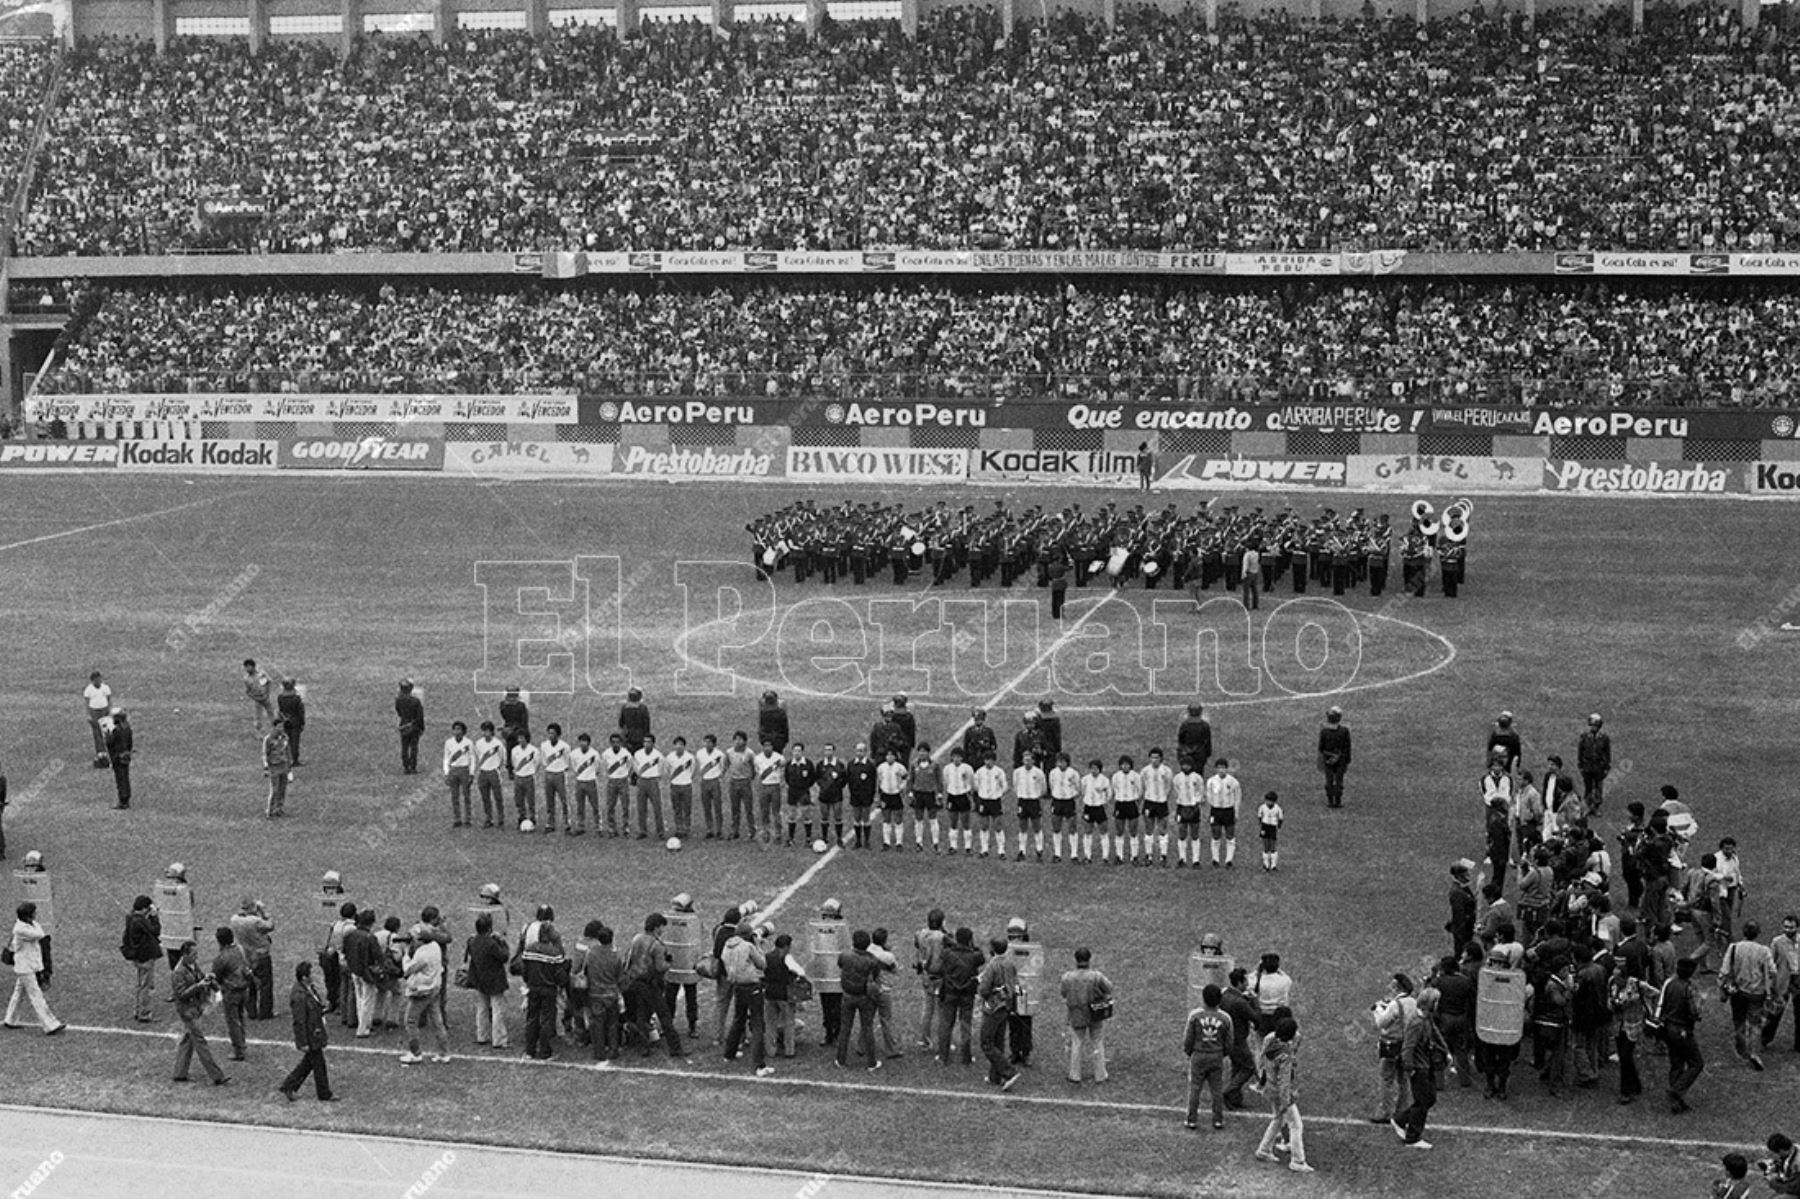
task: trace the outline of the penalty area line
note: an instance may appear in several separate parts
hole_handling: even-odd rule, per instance
[[[1081,1098],[1071,1094],[1040,1095],[964,1090],[942,1087],[775,1076],[759,1078],[749,1072],[708,1071],[690,1067],[614,1066],[599,1071],[592,1061],[568,1059],[534,1060],[518,1055],[452,1054],[452,1064],[469,1063],[500,1068],[570,1070],[591,1074],[670,1079],[745,1086],[871,1095],[888,1099],[910,1096],[999,1106],[1166,1116],[1172,1135],[1181,1131],[1176,1119],[1185,1112],[1185,1105]],[[1743,1149],[1745,1145],[1729,1141],[1521,1126],[1483,1126],[1432,1122],[1431,1128],[1437,1132],[1518,1140],[1715,1152],[1721,1149]],[[172,1031],[69,1024],[69,1032],[152,1040],[170,1044],[178,1038]],[[1353,1116],[1306,1115],[1306,1123],[1367,1130],[1384,1141],[1389,1130]],[[328,1054],[386,1058],[398,1062],[399,1048],[333,1044]],[[1233,1119],[1259,1125],[1268,1123],[1266,1112],[1238,1109],[1227,1113]],[[247,1045],[292,1051],[292,1041],[251,1037]],[[78,1111],[99,1117],[107,1113],[0,1103],[0,1110]],[[324,1130],[308,1130],[308,1134],[332,1135]],[[1043,1077],[1056,1079],[1054,1071]]]
[[[1096,597],[1096,602],[1061,633],[1015,677],[977,707],[984,710],[1003,700],[1074,638],[1081,628],[1114,597],[1109,593]],[[842,852],[842,845],[833,846],[796,879],[782,890],[757,914],[759,919],[771,920],[807,885]],[[933,754],[933,761],[940,761],[974,724],[972,713],[950,735],[939,742],[938,748]]]

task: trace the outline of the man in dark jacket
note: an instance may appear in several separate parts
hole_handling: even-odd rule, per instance
[[[403,679],[399,685],[399,692],[395,701],[403,774],[417,774],[418,747],[425,727],[425,714],[422,702],[415,692],[414,682],[410,679]]]
[[[973,931],[965,926],[957,929],[953,942],[941,950],[942,971],[939,992],[936,1060],[941,1064],[949,1065],[953,1029],[960,1026],[962,1040],[961,1059],[964,1065],[972,1064],[973,1008],[984,958],[980,950],[973,945]]]
[[[777,752],[784,752],[790,737],[788,714],[774,690],[763,692],[758,709],[757,738],[759,743],[764,740],[770,741]]]
[[[1063,729],[1061,716],[1054,709],[1053,700],[1043,699],[1038,702],[1037,730],[1042,743],[1042,752],[1040,762],[1054,762],[1056,757],[1063,749]]]
[[[162,957],[160,918],[150,897],[141,894],[134,901],[133,910],[128,917],[121,945],[122,955],[135,966],[136,974],[134,1021],[142,1023],[152,1022],[151,1006],[154,984],[154,965]]]
[[[622,736],[626,746],[634,755],[643,748],[652,731],[650,710],[644,701],[642,691],[635,687],[629,689],[626,701],[620,707],[618,718],[618,730]]]
[[[504,940],[493,932],[493,915],[483,912],[476,917],[475,934],[467,943],[465,951],[471,989],[476,993],[476,1043],[498,1049],[507,1048],[509,1043],[505,1017],[506,999],[509,992],[508,969],[509,953]]]
[[[116,709],[112,714],[112,727],[106,737],[106,751],[114,774],[118,809],[129,809],[132,796],[130,771],[134,742],[133,730],[128,721],[128,714],[122,709]]]
[[[1342,710],[1334,705],[1327,710],[1325,726],[1321,728],[1318,739],[1318,766],[1324,776],[1327,807],[1342,808],[1344,778],[1352,758],[1351,732],[1342,722]]]
[[[295,965],[295,983],[289,995],[296,1049],[303,1055],[301,1059],[277,1089],[290,1102],[295,1100],[297,1090],[310,1075],[314,1082],[317,1100],[324,1102],[336,1101],[330,1086],[325,1055],[328,1038],[324,1017],[324,1003],[312,983],[312,962],[300,961]]]
[[[1179,764],[1184,771],[1204,771],[1212,758],[1212,732],[1210,723],[1203,715],[1203,704],[1190,704],[1187,709],[1187,715],[1179,727],[1177,739]]]
[[[598,920],[590,921],[584,930],[584,938],[590,945],[581,965],[586,984],[585,992],[577,988],[576,995],[585,993],[592,1051],[596,1062],[609,1063],[621,1054],[621,1010],[623,991],[624,962],[613,949],[614,933]]]
[[[892,722],[900,731],[900,741],[896,747],[901,761],[909,761],[917,745],[919,737],[916,718],[908,705],[908,697],[904,694],[896,694],[892,700]]]
[[[224,1012],[231,1048],[231,1061],[245,1061],[245,1022],[254,987],[250,964],[243,951],[236,945],[233,929],[220,926],[215,932],[219,950],[212,964],[211,973],[221,992],[221,1004]]]
[[[1248,994],[1248,971],[1242,966],[1232,968],[1228,980],[1229,984],[1221,996],[1220,1009],[1232,1019],[1232,1041],[1229,1048],[1230,1075],[1226,1082],[1223,1097],[1225,1105],[1235,1110],[1244,1108],[1243,1088],[1255,1079],[1257,1073],[1256,1056],[1250,1039],[1257,1022],[1257,1007]]]
[[[1604,782],[1611,769],[1612,755],[1610,736],[1602,731],[1603,720],[1599,713],[1590,714],[1587,731],[1579,738],[1577,753],[1577,765],[1583,781],[1583,800],[1589,819],[1600,811],[1604,796]]]
[[[1464,858],[1451,866],[1452,884],[1449,891],[1450,916],[1444,928],[1452,937],[1452,955],[1459,958],[1464,947],[1474,939],[1476,926],[1476,899],[1473,880],[1474,862]]]
[[[868,931],[859,929],[852,935],[852,948],[839,954],[838,961],[844,1014],[837,1044],[836,1064],[840,1067],[847,1066],[851,1037],[860,1030],[860,1048],[871,1072],[880,1069],[882,1064],[875,1036],[876,997],[873,988],[874,977],[882,967],[869,950],[871,939]]]
[[[526,947],[520,960],[527,994],[525,1055],[538,1060],[549,1060],[553,1055],[552,1043],[556,1030],[556,1011],[557,995],[567,988],[570,976],[570,965],[556,927],[548,920],[538,923],[536,940]]]
[[[971,714],[972,724],[963,735],[962,744],[965,760],[973,767],[977,769],[997,756],[997,738],[994,732],[986,723],[986,712],[981,709],[974,709]]]
[[[358,1019],[356,1037],[361,1040],[369,1038],[379,1010],[384,1006],[381,1001],[381,988],[388,959],[374,933],[375,913],[370,909],[362,909],[357,915],[355,927],[344,935],[343,947],[344,971],[350,977],[355,994],[355,1003]]]
[[[1017,969],[1004,940],[990,938],[988,959],[978,975],[977,991],[982,1011],[979,1036],[982,1050],[989,1063],[988,1082],[1010,1092],[1020,1076],[1019,1069],[1010,1062],[1006,1042],[1007,1025],[1017,993]]]
[[[214,1085],[224,1085],[229,1081],[211,1054],[200,1025],[214,986],[212,979],[202,971],[196,957],[196,943],[189,939],[183,943],[171,983],[177,1016],[183,1027],[183,1034],[178,1042],[173,1081],[188,1082],[191,1059],[196,1055]]]
[[[518,687],[509,685],[498,708],[502,736],[506,749],[505,759],[509,778],[513,778],[512,751],[515,745],[532,740],[529,711]]]
[[[277,705],[282,724],[285,728],[293,767],[301,765],[301,739],[305,724],[305,699],[297,692],[297,681],[291,677],[282,679],[282,689],[277,698]]]
[[[1513,724],[1513,714],[1509,711],[1502,711],[1497,717],[1495,726],[1491,729],[1486,745],[1487,760],[1491,763],[1497,761],[1509,775],[1515,772],[1522,755],[1521,739]]]
[[[1677,962],[1675,978],[1664,987],[1660,1009],[1669,1061],[1669,1079],[1667,1091],[1671,1114],[1680,1114],[1692,1110],[1684,1096],[1704,1070],[1704,1061],[1697,1039],[1697,1026],[1700,1021],[1700,1009],[1694,994],[1692,980],[1698,964],[1694,958],[1684,957]]]

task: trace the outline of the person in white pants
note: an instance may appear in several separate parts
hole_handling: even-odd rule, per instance
[[[57,1035],[65,1030],[66,1024],[56,1019],[44,997],[37,975],[45,967],[41,945],[46,936],[44,929],[36,922],[37,904],[24,901],[16,910],[17,919],[9,943],[15,977],[15,986],[4,1016],[4,1026],[8,1028],[22,1027],[17,1020],[22,999],[28,1001],[37,1019],[47,1035]]]

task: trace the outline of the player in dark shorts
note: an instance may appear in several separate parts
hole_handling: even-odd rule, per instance
[[[1073,767],[1068,753],[1058,753],[1048,777],[1051,805],[1053,861],[1060,863],[1062,859],[1063,836],[1066,829],[1069,840],[1069,855],[1071,860],[1077,860],[1077,836],[1076,811],[1082,792],[1082,778]]]
[[[1083,779],[1083,797],[1082,818],[1086,828],[1082,835],[1083,861],[1090,864],[1093,860],[1093,845],[1096,829],[1100,838],[1101,861],[1107,861],[1109,853],[1109,842],[1106,831],[1109,816],[1108,809],[1112,794],[1111,780],[1105,774],[1103,760],[1094,759],[1089,762],[1089,772]]]
[[[1200,866],[1200,832],[1205,794],[1205,781],[1197,763],[1189,762],[1175,778],[1178,866],[1191,866]]]
[[[1141,774],[1145,828],[1146,861],[1153,864],[1159,853],[1164,867],[1170,866],[1168,821],[1173,790],[1173,771],[1165,764],[1162,749],[1153,747],[1148,753],[1148,761]]]
[[[1122,755],[1112,779],[1114,801],[1113,816],[1113,842],[1119,864],[1124,864],[1128,842],[1132,865],[1138,864],[1140,826],[1141,778],[1130,755]]]
[[[964,752],[959,746],[951,749],[950,761],[941,769],[949,827],[950,851],[955,852],[959,844],[966,856],[972,855],[974,838],[971,828],[972,794],[974,782],[974,770],[964,759]]]
[[[911,769],[912,806],[914,814],[915,848],[919,851],[924,850],[925,830],[929,824],[931,842],[935,853],[941,851],[938,813],[941,807],[941,783],[939,767],[932,758],[930,744],[921,742]]]
[[[1018,824],[1019,836],[1017,860],[1025,860],[1028,838],[1035,840],[1036,859],[1042,863],[1044,852],[1044,837],[1042,827],[1042,805],[1047,786],[1047,778],[1034,753],[1027,753],[1022,762],[1013,772],[1013,787],[1018,806]]]
[[[1003,804],[1008,782],[1006,772],[990,753],[976,773],[976,814],[979,819],[979,835],[982,859],[988,857],[990,840],[994,841],[999,857],[1004,858]]]

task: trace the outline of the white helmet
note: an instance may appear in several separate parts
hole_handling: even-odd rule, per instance
[[[821,915],[831,917],[840,917],[842,913],[842,904],[837,898],[828,898],[821,907]]]
[[[500,896],[500,889],[498,885],[493,883],[487,883],[482,886],[479,891],[479,897],[485,900],[497,900]]]
[[[321,881],[321,886],[329,888],[341,888],[342,884],[341,873],[335,870],[325,871]]]
[[[169,865],[165,872],[165,877],[172,879],[185,881],[185,873],[186,869],[184,864],[179,862],[174,862]]]
[[[23,865],[27,868],[39,868],[42,864],[42,855],[41,851],[34,850],[28,852],[23,859]]]
[[[691,912],[693,908],[693,901],[690,894],[686,892],[676,895],[672,901],[672,908],[678,912]]]

